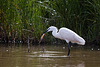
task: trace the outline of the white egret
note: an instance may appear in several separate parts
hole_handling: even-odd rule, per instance
[[[41,42],[41,41],[43,38],[46,32],[48,32],[52,31],[52,35],[56,38],[63,40],[65,40],[68,44],[68,54],[67,54],[69,57],[70,53],[70,47],[69,42],[76,43],[81,45],[85,45],[85,40],[73,31],[67,28],[63,27],[59,29],[59,32],[58,30],[55,26],[51,26],[44,32],[42,33],[44,34],[42,34],[40,42]]]

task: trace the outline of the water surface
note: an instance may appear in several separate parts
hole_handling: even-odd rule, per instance
[[[44,52],[43,49],[41,46],[31,46],[30,51],[29,53],[27,50],[27,46],[10,46],[4,47],[6,46],[0,46],[0,67],[100,67],[100,53],[99,49],[97,50],[93,50],[93,48],[86,49],[82,47],[71,47],[71,53],[69,58],[67,55],[67,48],[63,47],[65,46],[60,46],[46,45],[44,48]]]

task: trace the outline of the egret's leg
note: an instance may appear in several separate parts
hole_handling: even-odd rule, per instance
[[[67,56],[71,55],[70,54],[70,46],[68,42],[68,52]]]

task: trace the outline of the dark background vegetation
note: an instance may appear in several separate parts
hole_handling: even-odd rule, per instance
[[[27,43],[28,39],[28,35],[30,38],[30,42],[34,44],[34,43],[38,43],[41,35],[43,31],[45,31],[48,27],[52,25],[57,27],[58,29],[62,27],[66,27],[74,31],[81,36],[86,40],[86,45],[89,44],[93,44],[100,45],[100,0],[0,0],[0,43]],[[57,41],[58,43],[63,41],[60,41],[54,38],[51,34],[52,33],[47,33],[43,41],[43,42],[54,43]]]

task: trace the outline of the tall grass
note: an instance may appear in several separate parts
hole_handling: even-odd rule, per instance
[[[16,38],[19,38],[17,39],[22,40],[23,38],[27,40],[28,35],[31,37],[35,37],[33,38],[39,40],[39,38],[44,27],[43,28],[44,24],[43,26],[43,20],[40,18],[38,17],[41,16],[42,13],[41,12],[42,9],[41,8],[35,0],[27,0],[29,1],[25,0],[18,0],[20,1],[14,0],[2,0],[0,3],[1,3],[0,6],[0,20],[1,18],[0,25],[0,34],[1,40],[4,39],[4,41],[7,36],[8,40],[10,36],[13,41],[15,37]],[[27,31],[29,30],[32,32]]]
[[[39,41],[39,39],[43,31],[47,29],[49,26],[53,25],[59,28],[62,27],[66,27],[71,29],[77,33],[81,36],[87,41],[92,41],[97,38],[96,37],[100,36],[100,2],[99,0],[17,0],[1,0],[0,5],[0,36],[1,40],[6,38],[7,36],[9,40],[10,36],[13,41],[15,37],[15,39],[18,38],[20,40],[27,39],[28,36],[33,37],[33,40],[35,40]],[[53,37],[48,34],[47,35],[45,38],[45,41],[56,40]]]

